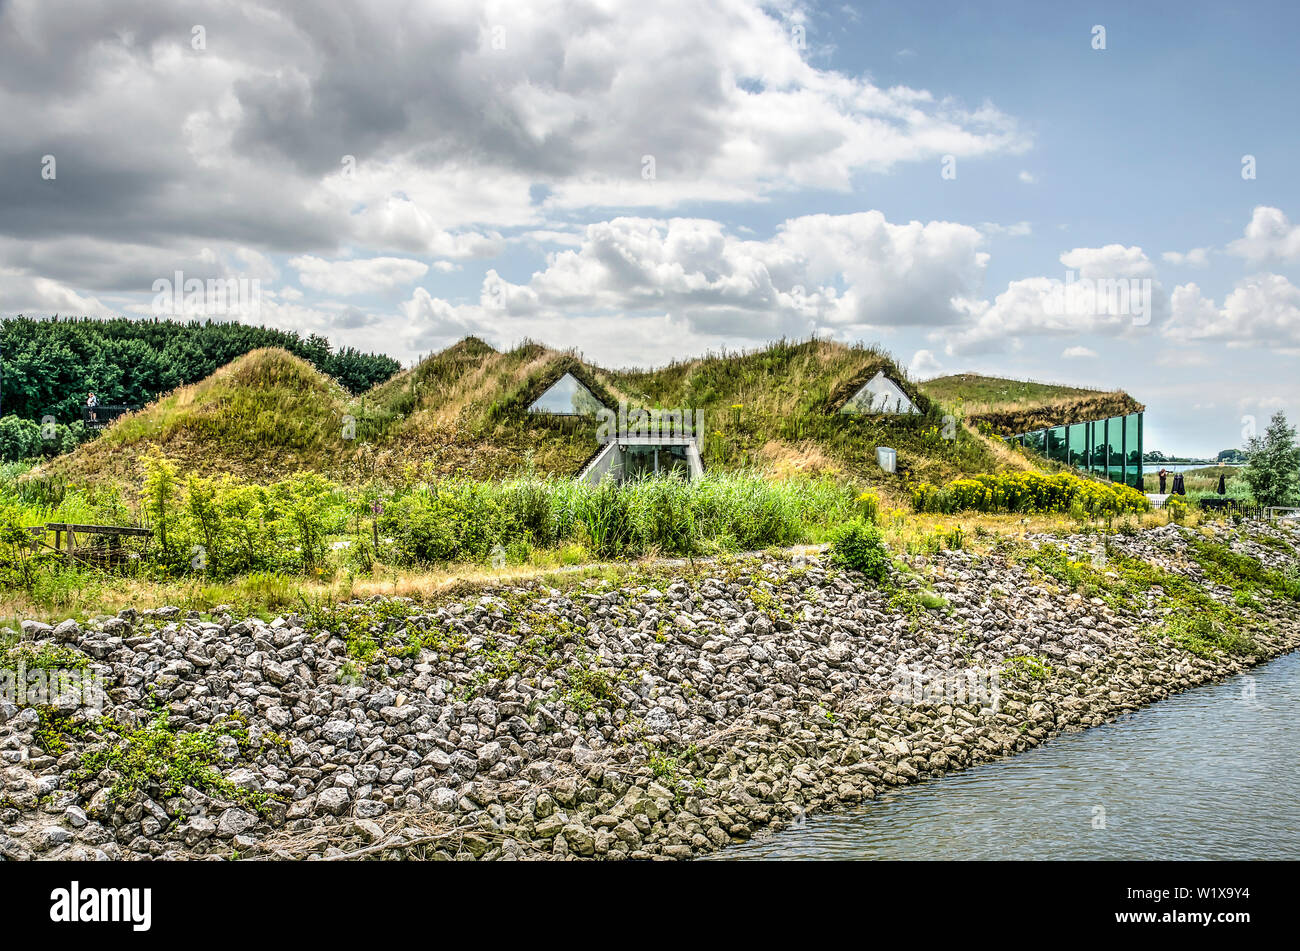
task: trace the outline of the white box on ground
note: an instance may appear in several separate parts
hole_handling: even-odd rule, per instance
[[[883,447],[877,447],[876,451],[876,455],[878,463],[883,470],[888,473],[895,473],[897,454],[893,448]]]

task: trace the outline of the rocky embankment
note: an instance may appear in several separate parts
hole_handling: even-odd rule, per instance
[[[1233,672],[1300,645],[1300,611],[1284,598],[1250,610],[1252,653],[1197,655],[1160,633],[1169,608],[1156,591],[1124,604],[1067,592],[1023,557],[1023,550],[978,556],[958,549],[899,561],[892,584],[879,588],[810,558],[707,564],[617,588],[585,581],[564,592],[544,587],[501,589],[433,606],[389,602],[349,605],[309,618],[290,614],[272,621],[185,615],[173,608],[50,626],[26,622],[21,646],[5,656],[98,674],[107,694],[98,713],[65,696],[44,707],[0,700],[0,852],[6,859],[196,857],[691,858],[818,810],[862,803],[885,790],[1026,749],[1061,731],[1092,726],[1177,691]],[[1234,605],[1234,590],[1212,582],[1189,554],[1188,530],[1172,527],[1108,539],[1111,549],[1189,579],[1226,606]],[[1221,531],[1220,540],[1274,570],[1296,571],[1298,531],[1255,524]],[[1089,565],[1100,543],[1093,537],[1027,539],[1032,546],[1057,545]]]

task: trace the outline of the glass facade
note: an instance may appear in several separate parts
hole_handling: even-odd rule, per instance
[[[1013,436],[1008,440],[1034,450],[1047,458],[1090,471],[1114,481],[1137,487],[1142,476],[1143,434],[1143,414],[1139,412],[1119,417],[1075,423],[1038,430]]]
[[[1050,459],[1064,463],[1068,461],[1067,427],[1061,426],[1047,430],[1047,454]]]

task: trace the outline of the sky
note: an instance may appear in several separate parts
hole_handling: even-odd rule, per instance
[[[1294,106],[1300,67],[1293,45],[1300,19],[1293,4],[1107,3],[824,4],[735,0],[292,3],[0,0],[0,315],[198,316],[267,324],[412,362],[473,333],[502,348],[533,338],[610,367],[645,366],[809,335],[883,345],[917,379],[964,371],[1125,390],[1147,405],[1145,448],[1204,456],[1237,445],[1278,410],[1300,419],[1300,131]]]

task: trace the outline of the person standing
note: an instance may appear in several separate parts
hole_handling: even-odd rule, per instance
[[[93,391],[88,393],[86,401],[86,406],[88,410],[89,421],[93,423],[97,421],[96,409],[98,402],[96,394]]]
[[[1159,487],[1159,494],[1167,494],[1167,483],[1168,471],[1163,467],[1158,471]]]

